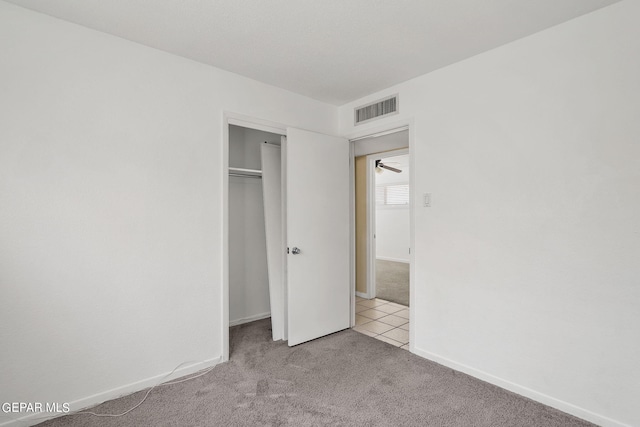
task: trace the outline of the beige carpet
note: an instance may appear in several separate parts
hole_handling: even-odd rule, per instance
[[[270,319],[231,328],[231,361],[220,365],[204,376],[191,381],[154,389],[145,403],[127,415],[119,418],[98,418],[88,415],[66,416],[41,424],[48,427],[65,426],[350,426],[370,426],[515,427],[584,427],[593,425],[556,410],[424,359],[386,343],[351,330],[347,330],[291,348],[282,342],[273,342],[270,338]],[[115,413],[127,410],[141,400],[144,391],[97,406],[93,410],[100,413]]]
[[[376,297],[402,305],[409,306],[409,272],[410,264],[377,259],[376,262]]]

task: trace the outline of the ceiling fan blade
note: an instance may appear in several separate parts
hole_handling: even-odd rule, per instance
[[[379,162],[378,165],[379,167],[392,171],[396,173],[402,173],[402,170],[392,167],[382,163],[383,162]]]

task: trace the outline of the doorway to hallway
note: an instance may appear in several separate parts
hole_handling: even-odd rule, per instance
[[[409,140],[408,130],[404,129],[398,132],[363,139],[355,142],[355,227],[356,231],[355,258],[356,269],[355,323],[354,330],[404,349],[409,347],[410,261],[410,157],[408,148]]]
[[[371,159],[375,166],[373,177],[375,184],[375,205],[368,203],[368,208],[375,211],[372,216],[374,224],[373,236],[375,249],[372,261],[375,270],[373,292],[368,296],[379,298],[405,306],[409,306],[410,241],[410,203],[409,172],[409,155],[403,150],[384,153],[378,158]]]

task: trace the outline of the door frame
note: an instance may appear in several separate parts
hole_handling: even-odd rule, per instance
[[[351,309],[352,327],[355,327],[355,299],[356,293],[355,284],[355,244],[356,240],[355,215],[355,160],[354,143],[358,140],[371,137],[379,136],[407,129],[409,134],[408,147],[409,158],[410,218],[410,246],[411,250],[410,257],[410,305],[409,309],[410,315],[409,323],[410,327],[409,333],[410,337],[409,351],[413,353],[415,345],[415,255],[415,214],[417,195],[415,184],[415,127],[413,118],[408,118],[376,126],[368,126],[361,130],[356,130],[344,136],[350,141],[350,187],[352,211],[351,220],[351,264],[352,268],[351,287]]]
[[[376,254],[377,250],[376,235],[376,186],[375,161],[383,157],[393,157],[410,153],[408,148],[394,150],[369,154],[366,160],[366,169],[367,215],[367,228],[366,257],[367,261],[366,294],[366,298],[375,298],[376,294]],[[409,190],[411,195],[411,182],[409,182]],[[409,173],[411,176],[411,167]]]
[[[231,112],[223,111],[222,124],[222,166],[221,170],[223,187],[222,190],[222,231],[223,243],[221,259],[222,281],[221,310],[221,322],[222,326],[221,341],[221,362],[229,361],[229,240],[229,126],[234,125],[252,129],[259,130],[281,135],[286,136],[286,125]],[[284,257],[284,263],[286,263],[286,257]],[[284,278],[285,284],[286,287],[286,278]]]

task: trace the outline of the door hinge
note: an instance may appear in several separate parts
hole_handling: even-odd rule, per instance
[[[290,253],[289,248],[290,247],[287,247],[286,252],[288,255]]]

